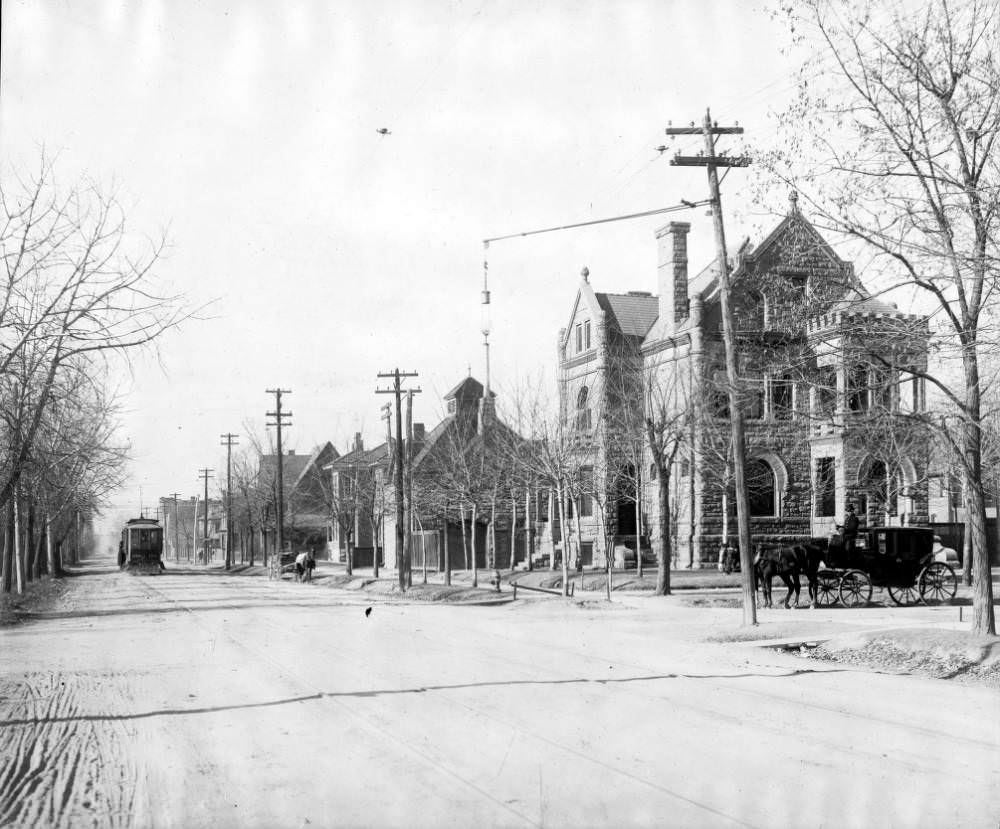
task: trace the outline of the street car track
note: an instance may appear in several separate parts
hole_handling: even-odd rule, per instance
[[[323,689],[283,663],[270,657],[262,655],[212,621],[206,619],[203,611],[189,607],[181,600],[175,599],[156,587],[149,588],[201,620],[203,625],[209,627],[250,655],[255,661],[264,661],[326,701],[332,702],[367,728],[390,740],[417,757],[447,777],[457,779],[481,796],[533,826],[543,826],[541,822],[513,808],[464,776],[445,760],[433,756],[426,750],[388,730],[378,722],[352,708],[341,697],[355,695],[332,693]],[[528,731],[517,723],[498,718],[478,706],[472,706],[452,696],[442,693],[442,698],[447,699],[481,717],[492,719],[532,740],[537,740],[608,771],[612,772],[734,825],[754,829],[754,824],[665,787],[654,781],[613,765],[573,747]],[[281,625],[264,621],[265,626],[274,631],[281,631]],[[356,666],[361,666],[357,651],[350,653]],[[516,664],[513,660],[503,659],[507,663]]]
[[[754,711],[754,707],[737,704],[709,706],[706,695],[699,696],[699,704],[687,703],[672,695],[647,690],[647,683],[667,679],[707,686],[731,695],[752,697],[766,702],[765,711],[775,712],[793,703],[801,708],[839,716],[847,721],[842,731],[847,734],[852,729],[869,729],[872,724],[920,732],[928,737],[968,743],[990,750],[995,750],[995,743],[963,737],[905,722],[849,712],[839,708],[786,697],[740,686],[739,681],[764,674],[733,674],[730,682],[719,676],[705,676],[680,672],[664,675],[661,670],[584,653],[558,645],[527,643],[549,654],[556,649],[606,668],[609,664],[636,670],[640,676],[570,680],[552,679],[553,684],[580,681],[584,688],[615,687],[650,700],[663,701],[708,721],[722,720],[744,728],[752,728],[763,736],[776,733],[775,717],[737,716],[734,711]],[[888,760],[898,767],[923,774],[940,772],[940,767],[932,758],[907,760],[898,756],[888,757],[877,747],[853,746],[849,748],[818,735],[810,735],[811,745],[823,747],[853,759],[861,755],[882,763]],[[606,767],[607,763],[550,738],[527,730],[519,722],[501,717],[490,709],[473,705],[449,692],[449,685],[417,687],[414,692],[430,691],[482,717],[499,722],[526,735]],[[487,656],[477,654],[470,657],[484,664],[506,663],[529,675],[535,664],[490,652]],[[349,652],[356,666],[363,665],[364,653],[338,644],[338,657],[342,660]],[[432,648],[446,652],[440,642],[418,631],[412,631]],[[831,671],[810,669],[789,669],[784,675],[823,674]],[[638,777],[624,770],[617,769],[624,774],[659,789],[659,784]],[[494,632],[478,629],[477,635],[500,636]],[[676,792],[665,790],[668,795],[683,797]],[[531,684],[544,684],[541,680]]]

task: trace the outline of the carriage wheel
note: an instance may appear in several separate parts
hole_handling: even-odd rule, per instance
[[[856,570],[850,570],[840,578],[839,587],[839,596],[842,604],[848,607],[857,607],[866,605],[870,600],[872,592],[872,585],[866,573]]]
[[[920,594],[915,583],[908,586],[889,586],[887,589],[890,597],[895,604],[899,606],[910,606],[914,605],[920,601]]]
[[[956,594],[958,583],[957,576],[951,567],[941,562],[934,562],[924,569],[921,573],[918,580],[920,599],[926,604],[938,604],[952,601]]]
[[[836,572],[828,570],[822,570],[817,573],[817,591],[816,602],[818,606],[831,606],[837,603],[839,597],[838,593],[840,578]]]

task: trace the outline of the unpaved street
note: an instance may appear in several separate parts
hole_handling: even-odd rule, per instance
[[[295,583],[197,573],[141,578],[94,566],[94,574],[77,578],[67,609],[0,632],[0,824],[16,826],[265,827],[340,826],[996,826],[1000,810],[1000,696],[995,691],[934,680],[858,672],[744,645],[704,641],[737,627],[739,611],[685,608],[673,600],[639,599],[571,604],[550,598],[491,608],[377,602],[363,595]],[[816,613],[778,610],[762,612],[762,621],[796,618],[812,624]],[[858,611],[858,624],[885,625],[890,610]],[[919,619],[893,610],[904,624]]]

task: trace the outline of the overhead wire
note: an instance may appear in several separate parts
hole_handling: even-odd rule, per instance
[[[483,239],[484,246],[493,242],[557,231],[632,219],[692,209],[709,204],[711,200],[703,200],[695,202],[683,202],[677,205],[611,217],[527,231]]]

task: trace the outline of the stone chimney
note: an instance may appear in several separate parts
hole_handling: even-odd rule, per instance
[[[673,328],[689,316],[687,238],[691,225],[686,222],[671,222],[656,233],[659,244],[658,284],[659,298],[659,313],[662,321]]]
[[[287,451],[287,455],[289,456],[293,456],[295,455],[295,451],[294,449],[290,449]]]
[[[423,423],[413,423],[413,437],[415,443],[420,444],[424,442],[426,433],[425,424]]]
[[[362,451],[364,448],[361,432],[356,432],[352,449],[355,452]]]

